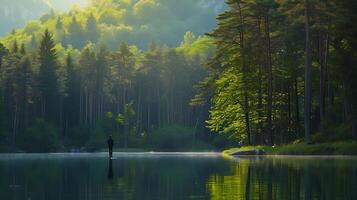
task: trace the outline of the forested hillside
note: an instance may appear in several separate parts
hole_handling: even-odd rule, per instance
[[[191,32],[186,33],[182,44],[176,48],[167,48],[152,43],[147,51],[141,51],[136,47],[122,43],[115,51],[110,51],[104,46],[96,46],[90,43],[81,50],[65,49],[57,50],[55,41],[51,33],[47,29],[41,37],[39,47],[34,50],[28,49],[22,44],[14,43],[12,47],[8,48],[1,46],[1,126],[1,134],[2,142],[18,146],[27,151],[48,151],[58,148],[59,140],[64,145],[79,147],[86,146],[90,149],[95,149],[101,147],[105,144],[105,138],[111,133],[118,141],[118,147],[140,147],[154,143],[165,147],[167,141],[161,141],[162,138],[154,138],[150,133],[166,126],[172,126],[174,133],[170,136],[178,140],[183,138],[192,140],[198,128],[197,123],[203,124],[202,109],[194,109],[189,106],[189,102],[194,92],[192,85],[201,79],[205,74],[201,65],[213,51],[213,45],[209,38],[194,36]],[[184,135],[174,135],[182,131]]]
[[[234,145],[269,145],[304,142],[308,144],[315,143],[356,140],[357,74],[356,64],[357,4],[351,0],[311,0],[299,1],[285,0],[245,1],[227,0],[224,6],[221,1],[161,0],[93,0],[87,8],[73,7],[67,12],[61,13],[53,10],[37,20],[30,21],[22,28],[14,30],[0,40],[0,150],[12,151],[17,150],[32,152],[61,151],[72,149],[97,150],[105,146],[105,139],[112,134],[119,148],[140,148],[160,150],[181,150],[222,148]],[[217,24],[210,19],[217,14]]]
[[[155,1],[124,1],[127,5],[120,5],[121,1],[93,1],[92,6],[85,10],[75,7],[67,13],[58,13],[53,11],[41,17],[40,21],[31,21],[22,29],[18,29],[1,39],[0,51],[1,93],[0,109],[1,123],[0,140],[4,148],[18,149],[36,152],[85,148],[89,150],[96,150],[105,146],[106,139],[111,133],[117,142],[117,148],[148,148],[165,149],[194,148],[209,136],[203,131],[205,113],[203,109],[190,107],[189,102],[195,92],[193,85],[205,76],[205,70],[201,67],[214,52],[213,42],[207,36],[197,36],[191,32],[181,33],[168,30],[159,34],[160,30],[152,29],[147,34],[158,34],[156,40],[138,29],[146,23],[168,23],[171,19],[148,22],[150,13],[144,13],[148,9],[163,9],[171,3],[167,1],[162,4]],[[175,47],[169,47],[165,35],[175,34],[173,41],[180,35],[180,41]],[[202,147],[212,148],[202,143]],[[123,35],[123,29],[129,30]],[[212,8],[209,12],[216,12]],[[177,15],[181,13],[176,9]]]
[[[87,0],[1,0],[0,3],[0,36],[4,35],[5,33],[9,32],[14,29],[23,27],[28,20],[32,20],[39,19],[43,14],[47,13],[51,10],[55,10],[66,11],[73,6],[73,2],[74,3],[81,6],[86,6],[88,2]]]
[[[299,142],[302,138],[307,143],[326,142],[356,139],[357,67],[356,47],[357,37],[356,14],[357,6],[356,1],[348,0],[334,0],[328,1],[316,0],[294,1],[287,0],[245,1],[228,0],[229,9],[218,16],[218,27],[209,34],[215,42],[217,51],[209,66],[209,75],[199,85],[201,92],[197,94],[192,103],[197,104],[211,104],[208,126],[211,130],[232,137],[238,137],[241,144],[283,144],[291,142]]]
[[[78,49],[82,49],[87,42],[106,45],[109,49],[114,50],[121,42],[125,42],[131,45],[135,45],[143,49],[147,49],[151,42],[167,45],[173,47],[179,45],[185,32],[191,31],[197,35],[201,35],[211,30],[215,27],[215,16],[224,9],[224,3],[218,0],[202,1],[181,0],[179,4],[174,0],[92,0],[88,7],[84,8],[73,6],[68,12],[62,13],[57,12],[55,9],[36,20],[28,22],[23,28],[15,30],[0,41],[8,46],[16,39],[19,43],[24,43],[27,48],[35,48],[38,44],[42,34],[46,28],[49,28],[54,36],[54,39],[64,47],[72,46]],[[17,13],[14,7],[13,12],[14,20],[20,20],[14,16],[23,15],[25,11]],[[56,1],[52,0],[47,4],[53,7],[56,5]],[[26,5],[22,5],[16,9],[21,10],[20,7]],[[34,13],[40,13],[36,9]]]
[[[2,35],[12,30],[12,29],[21,27],[25,24],[27,20],[39,18],[44,13],[49,11],[49,5],[44,3],[43,1],[29,0],[25,1],[1,0],[0,3],[0,35]]]

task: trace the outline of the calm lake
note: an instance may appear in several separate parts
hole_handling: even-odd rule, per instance
[[[233,159],[223,158],[219,153],[114,153],[114,160],[109,160],[104,153],[94,154],[0,154],[0,200],[66,200],[135,199],[271,199],[279,199],[283,200],[296,199],[346,199],[357,200],[357,157],[249,157]]]

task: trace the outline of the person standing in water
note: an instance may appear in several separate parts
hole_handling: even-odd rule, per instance
[[[108,146],[109,150],[109,154],[110,158],[112,157],[113,149],[114,142],[111,135],[110,135],[107,141]]]

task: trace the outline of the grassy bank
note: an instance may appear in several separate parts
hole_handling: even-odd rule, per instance
[[[357,155],[357,142],[336,142],[334,143],[325,143],[306,145],[308,144],[290,144],[271,147],[272,146],[246,146],[239,148],[234,148],[223,151],[223,154],[228,155],[236,151],[243,150],[252,149],[252,148],[264,150],[268,155]]]

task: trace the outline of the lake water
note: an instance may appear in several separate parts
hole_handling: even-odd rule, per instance
[[[279,199],[283,200],[296,199],[318,199],[335,200],[344,199],[357,200],[357,157],[249,157],[233,159],[223,158],[219,153],[115,153],[113,160],[109,160],[104,152],[96,154],[0,154],[0,200],[65,200],[140,199]]]

